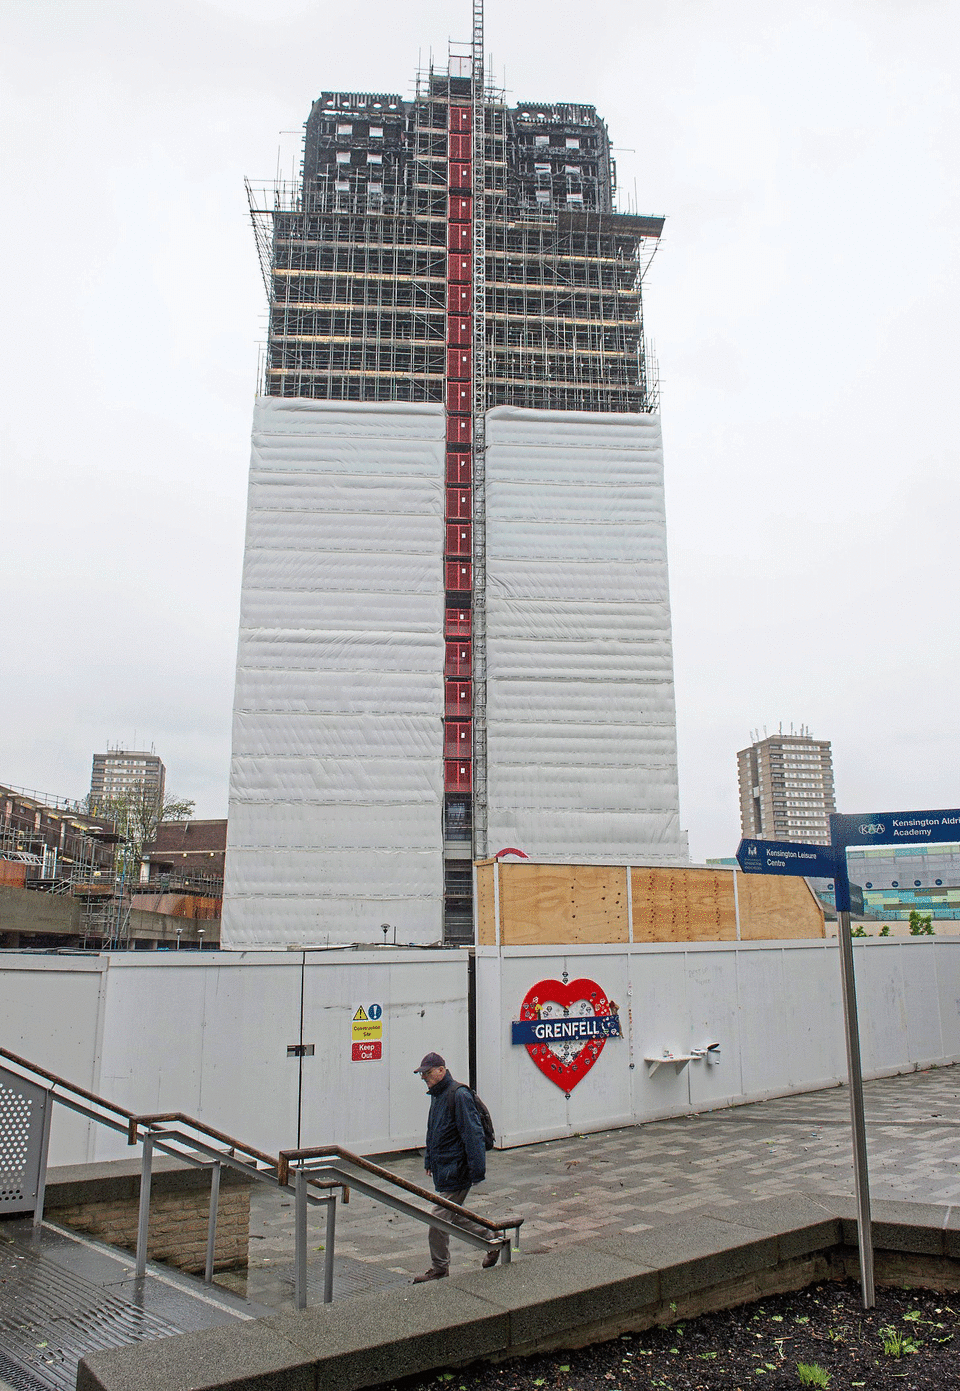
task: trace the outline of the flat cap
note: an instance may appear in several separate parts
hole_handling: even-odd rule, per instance
[[[445,1067],[445,1062],[442,1056],[435,1052],[429,1052],[424,1057],[419,1065],[415,1070],[416,1073],[423,1074],[427,1071],[439,1067]]]

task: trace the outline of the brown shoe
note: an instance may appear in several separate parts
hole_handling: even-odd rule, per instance
[[[448,1277],[448,1270],[431,1267],[422,1275],[415,1277],[412,1282],[416,1284],[440,1279]]]
[[[495,1266],[499,1259],[501,1253],[499,1247],[488,1252],[482,1259],[482,1268],[486,1269]]]

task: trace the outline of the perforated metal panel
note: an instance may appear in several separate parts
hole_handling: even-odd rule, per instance
[[[0,1214],[35,1211],[44,1154],[45,1123],[49,1097],[46,1090],[17,1076],[4,1068],[0,1068]]]

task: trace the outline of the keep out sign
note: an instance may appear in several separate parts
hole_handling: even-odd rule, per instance
[[[622,1037],[616,1005],[596,982],[587,978],[579,978],[571,981],[545,979],[530,988],[521,1004],[520,1019],[512,1023],[512,1043],[525,1046],[534,1063],[546,1077],[568,1096],[596,1063],[608,1039]]]
[[[351,1026],[351,1060],[355,1062],[368,1061],[378,1061],[382,1059],[383,1037],[383,1009],[380,1003],[361,1004],[353,1006]]]

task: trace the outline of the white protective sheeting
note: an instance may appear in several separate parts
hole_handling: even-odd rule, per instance
[[[675,715],[660,423],[656,415],[604,415],[498,407],[486,415],[487,792],[489,852],[516,845],[534,858],[601,862],[632,859],[650,863],[684,861],[687,855],[679,824]]]
[[[350,403],[260,398],[255,413],[238,657],[222,943],[229,948],[382,941],[381,922],[391,923],[400,942],[432,943],[442,936],[442,816],[444,408],[408,403]]]

